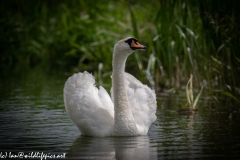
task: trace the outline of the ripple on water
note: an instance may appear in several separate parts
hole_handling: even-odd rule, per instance
[[[66,114],[63,103],[62,90],[65,79],[59,82],[58,85],[53,85],[59,78],[51,80],[50,77],[49,81],[44,81],[43,86],[34,83],[21,87],[17,86],[15,90],[11,90],[8,97],[6,97],[0,101],[0,151],[23,152],[27,152],[34,151],[38,152],[67,153],[67,159],[152,159],[203,159],[226,158],[228,159],[240,157],[240,132],[239,128],[240,120],[240,116],[239,111],[231,112],[218,112],[210,110],[201,110],[196,114],[189,116],[182,116],[178,115],[176,110],[167,110],[167,103],[173,100],[165,98],[158,105],[165,104],[165,108],[158,108],[157,114],[158,118],[156,122],[151,126],[148,136],[130,137],[111,137],[101,138],[85,137],[81,136],[76,126],[70,120]]]

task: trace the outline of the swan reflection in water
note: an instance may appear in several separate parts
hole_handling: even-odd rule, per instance
[[[111,137],[99,138],[89,137],[79,136],[74,142],[73,144],[67,153],[66,158],[69,159],[105,159],[103,160],[112,159],[116,159],[129,160],[127,159],[136,160],[143,160],[150,159],[152,160],[157,159],[157,150],[156,143],[150,143],[150,140],[148,136],[125,137]]]

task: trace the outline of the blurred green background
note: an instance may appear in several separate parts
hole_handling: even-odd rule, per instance
[[[240,94],[240,54],[238,50],[240,45],[240,1],[236,0],[142,0],[135,1],[131,0],[127,1],[115,0],[8,0],[0,2],[0,72],[6,72],[23,71],[32,68],[41,68],[49,70],[53,70],[69,76],[73,73],[86,70],[96,75],[96,79],[102,83],[110,84],[110,81],[106,82],[107,77],[111,76],[111,65],[113,46],[119,40],[128,36],[133,36],[140,40],[139,42],[147,46],[147,50],[142,52],[136,52],[128,58],[126,71],[131,73],[136,77],[153,88],[158,92],[168,92],[184,88],[191,74],[194,74],[194,84],[196,89],[200,89],[201,85],[204,85],[204,90],[206,94],[218,97],[222,96],[234,101],[238,101]]]

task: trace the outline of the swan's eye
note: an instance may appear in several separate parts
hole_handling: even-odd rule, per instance
[[[138,42],[138,40],[134,38],[130,38],[125,41],[125,42],[129,44],[130,47],[132,42],[132,41],[137,42]]]

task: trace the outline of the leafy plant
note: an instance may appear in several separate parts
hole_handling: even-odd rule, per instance
[[[225,7],[221,8],[221,6],[234,5],[233,1],[227,2],[219,0],[215,8],[215,1],[209,1],[203,0],[199,1],[183,0],[178,1],[172,0],[164,1],[160,0],[140,1],[136,4],[131,1],[95,1],[91,0],[87,1],[52,1],[44,0],[40,1],[20,0],[17,1],[11,0],[0,2],[0,14],[5,16],[0,16],[0,47],[1,51],[0,58],[0,70],[26,67],[30,68],[38,66],[46,66],[50,69],[54,70],[58,70],[68,76],[75,72],[87,70],[97,76],[97,80],[104,85],[109,82],[108,78],[111,74],[112,64],[112,52],[114,44],[119,40],[127,36],[135,36],[142,43],[147,46],[146,52],[137,52],[128,59],[126,71],[131,73],[135,76],[149,84],[158,92],[164,92],[172,88],[178,88],[179,91],[188,79],[188,75],[192,73],[195,79],[194,85],[199,86],[203,83],[205,88],[208,92],[222,90],[231,94],[238,99],[240,94],[239,77],[240,60],[237,53],[239,45],[238,27],[239,25],[236,20],[240,17],[233,6],[230,13]],[[224,97],[233,100],[230,95]],[[224,95],[217,92],[215,95]]]
[[[188,101],[188,105],[191,109],[195,110],[193,109],[196,109],[196,106],[197,104],[203,89],[203,84],[200,91],[195,99],[194,100],[193,91],[193,85],[192,78],[193,80],[193,76],[191,73],[190,78],[187,83],[186,88],[186,96]]]

